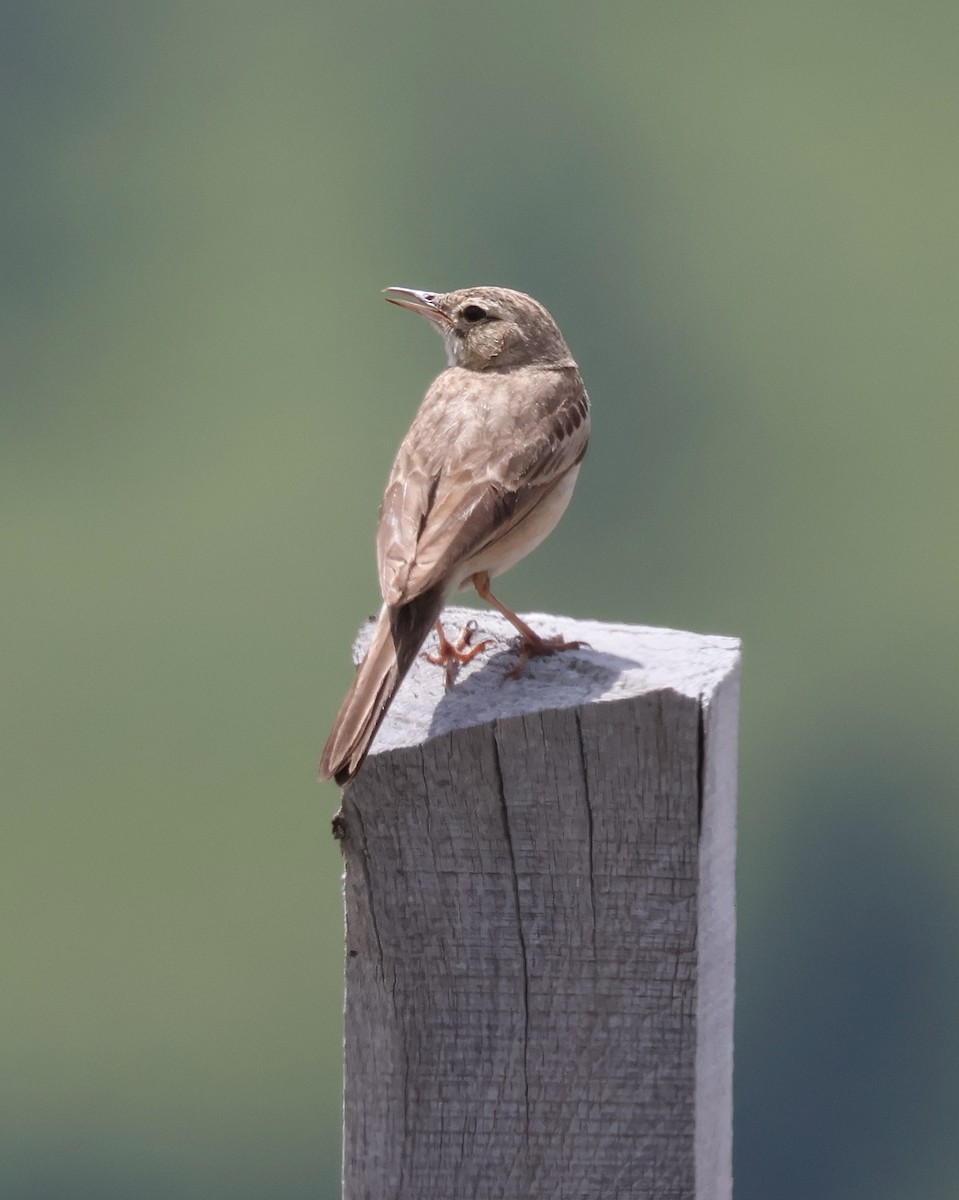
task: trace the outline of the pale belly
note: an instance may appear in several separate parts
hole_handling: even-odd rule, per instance
[[[492,578],[504,573],[538,546],[555,528],[569,504],[579,470],[579,464],[570,470],[565,477],[525,518],[502,538],[462,565],[457,586],[463,588],[469,586],[473,575],[485,572]]]

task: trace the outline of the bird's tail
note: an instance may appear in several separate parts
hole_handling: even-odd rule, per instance
[[[320,780],[334,778],[341,785],[347,783],[358,771],[393,698],[441,611],[442,596],[438,588],[392,609],[384,605],[378,618],[371,643],[339,712],[321,757],[319,768]]]

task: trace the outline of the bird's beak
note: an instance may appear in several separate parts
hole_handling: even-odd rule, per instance
[[[387,301],[398,306],[420,314],[443,333],[451,324],[450,318],[437,303],[438,293],[428,292],[399,287],[384,288],[383,294]]]

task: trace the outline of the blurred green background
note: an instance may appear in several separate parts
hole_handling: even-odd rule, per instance
[[[511,574],[502,593],[515,606],[744,637],[736,1153],[737,1200],[896,1200],[959,1195],[957,676],[957,318],[959,314],[959,10],[953,3],[503,4],[487,5],[6,0],[2,8],[2,362],[3,764],[0,1195],[18,1200],[327,1199],[338,1195],[341,988],[340,858],[327,830],[337,791],[314,783],[315,760],[351,672],[348,648],[358,622],[378,605],[371,538],[392,454],[443,354],[427,326],[384,305],[378,289],[500,283],[531,291],[556,313],[593,394],[595,434],[573,505],[558,534]]]

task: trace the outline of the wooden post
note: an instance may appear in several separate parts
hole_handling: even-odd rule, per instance
[[[342,817],[347,933],[344,1200],[730,1200],[731,1154],[735,827],[739,644],[734,639],[528,615],[535,629],[589,642],[590,647],[531,662],[522,680],[500,682],[514,658],[509,628],[496,614],[457,609],[446,614],[451,632],[469,618],[501,644],[465,669],[453,689],[444,693],[441,669],[417,662],[359,776],[344,792]]]

